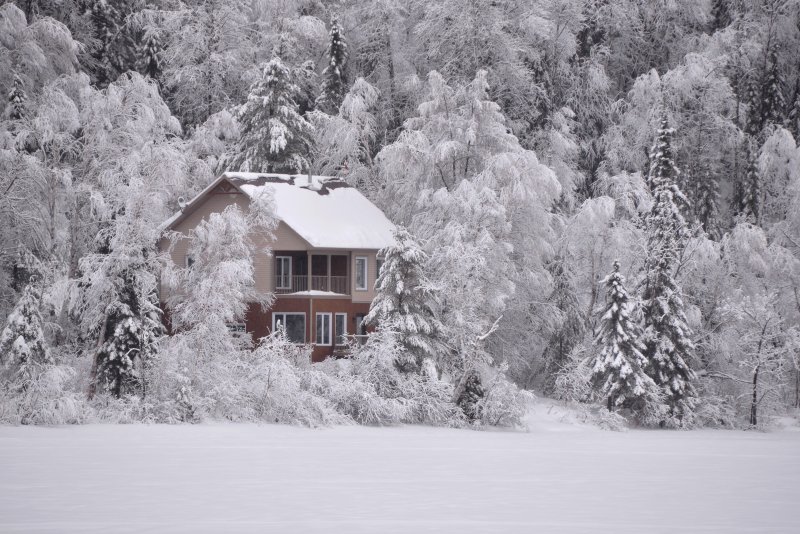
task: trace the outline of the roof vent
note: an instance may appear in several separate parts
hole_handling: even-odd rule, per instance
[[[186,199],[185,197],[181,196],[177,198],[178,204],[180,208],[182,212],[183,211],[187,204]]]

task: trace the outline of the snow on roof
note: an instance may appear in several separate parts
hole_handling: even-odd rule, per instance
[[[380,249],[394,243],[393,234],[395,228],[382,211],[359,192],[341,179],[322,176],[293,175],[227,172],[222,175],[251,198],[262,188],[271,188],[274,195],[277,217],[284,222],[315,248],[354,249]]]

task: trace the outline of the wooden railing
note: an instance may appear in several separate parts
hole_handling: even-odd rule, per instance
[[[315,275],[311,277],[311,290],[331,292],[341,294],[349,294],[349,280],[347,276],[339,276]],[[291,288],[278,288],[277,286],[281,284],[282,280],[276,276],[276,294],[285,294],[308,291],[308,275],[296,275],[291,277]]]

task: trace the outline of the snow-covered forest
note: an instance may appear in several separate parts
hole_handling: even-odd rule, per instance
[[[454,427],[521,426],[532,395],[561,400],[605,426],[761,428],[800,405],[800,1],[781,0],[15,0],[0,6],[0,382],[0,423],[265,421],[309,425],[419,423]],[[174,264],[157,246],[165,221],[225,170],[338,176],[357,188],[398,226],[395,245],[387,249],[368,321],[375,331],[346,358],[311,365],[309,348],[291,343],[280,331],[255,343],[226,327],[242,320],[249,302],[271,300],[254,292],[251,227],[269,233],[276,225],[268,198],[246,214],[230,208],[200,224],[193,239],[194,268]],[[171,334],[167,333],[157,289],[165,282],[181,289],[182,299],[170,308]]]

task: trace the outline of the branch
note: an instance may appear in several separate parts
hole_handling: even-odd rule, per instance
[[[482,342],[484,341],[495,332],[496,332],[499,326],[499,323],[503,317],[501,314],[494,322],[490,329],[485,333],[476,337],[476,342]]]

